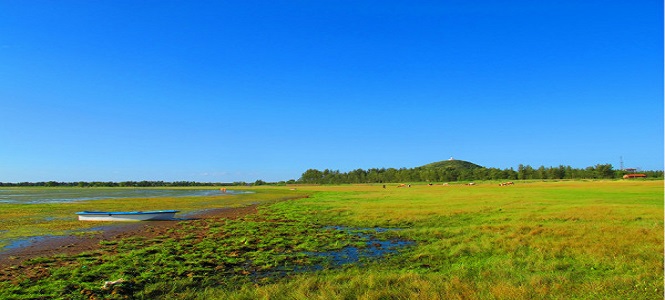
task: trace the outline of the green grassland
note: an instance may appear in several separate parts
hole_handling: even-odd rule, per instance
[[[557,182],[518,182],[513,186],[500,187],[495,183],[480,183],[474,186],[456,185],[414,185],[410,188],[397,188],[391,185],[298,186],[296,192],[290,187],[254,187],[255,194],[235,196],[250,204],[256,196],[264,202],[258,214],[235,220],[197,220],[182,222],[167,235],[153,240],[132,239],[104,243],[102,250],[71,257],[40,258],[28,261],[19,274],[2,273],[11,280],[0,281],[0,298],[61,297],[73,299],[132,297],[138,299],[483,299],[663,299],[663,181],[562,181]],[[307,253],[332,251],[351,246],[363,247],[362,240],[352,233],[330,229],[331,225],[353,228],[390,228],[401,229],[376,233],[378,238],[414,241],[409,246],[379,259],[365,259],[353,264],[337,265]],[[126,280],[112,288],[102,289],[105,280]],[[310,197],[267,203],[294,194]],[[33,211],[29,217],[43,216],[47,211]]]

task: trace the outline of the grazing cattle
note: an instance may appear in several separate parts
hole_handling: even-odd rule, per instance
[[[469,182],[471,183],[468,183],[465,185],[472,186],[476,184],[473,182]]]

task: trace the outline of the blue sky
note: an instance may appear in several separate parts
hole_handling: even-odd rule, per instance
[[[298,179],[307,168],[347,171],[359,168],[410,168],[454,157],[488,167],[549,166],[568,165],[581,168],[607,162],[618,168],[621,156],[626,167],[663,170],[663,1],[238,1],[0,1],[0,182],[63,181],[188,180],[218,182]]]

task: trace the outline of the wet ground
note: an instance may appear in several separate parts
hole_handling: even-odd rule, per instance
[[[325,258],[329,266],[340,266],[353,263],[360,263],[364,261],[383,257],[389,254],[395,253],[401,249],[414,244],[414,242],[399,239],[381,240],[377,238],[377,234],[388,231],[401,230],[397,228],[354,228],[339,226],[328,227],[330,229],[343,231],[347,233],[356,235],[366,242],[362,247],[348,246],[335,251],[317,252],[306,252],[305,254],[312,256],[317,256]],[[323,265],[316,265],[313,269],[320,269],[326,267]]]
[[[25,188],[27,189],[0,189],[0,203],[23,204],[58,203],[63,203],[79,201],[128,198],[180,197],[195,196],[207,196],[234,195],[248,193],[252,191],[225,190],[215,189],[166,189],[144,188],[64,188],[34,189]]]
[[[172,221],[158,221],[136,222],[116,224],[105,226],[96,235],[41,236],[18,241],[8,247],[3,248],[0,252],[0,269],[17,265],[19,265],[24,261],[36,257],[51,256],[61,254],[66,254],[71,255],[94,250],[101,248],[99,241],[107,241],[118,240],[129,237],[138,236],[151,238],[164,235],[170,229],[177,225],[178,220]],[[195,214],[188,215],[188,218],[227,218],[232,219],[244,216],[250,214],[256,213],[256,205],[249,205],[251,206],[236,208],[225,208],[208,210]]]
[[[0,252],[0,274],[11,274],[16,271],[25,272],[37,272],[40,270],[31,270],[32,266],[21,264],[25,261],[37,257],[48,257],[61,254],[72,255],[101,249],[101,241],[111,242],[133,237],[143,237],[150,239],[166,235],[183,220],[155,221],[124,223],[118,223],[96,228],[100,234],[91,235],[45,236],[32,238],[18,241]],[[363,242],[332,251],[310,252],[303,252],[303,254],[311,257],[320,258],[320,263],[307,266],[284,266],[266,272],[260,271],[252,272],[252,276],[257,279],[318,270],[342,267],[351,264],[361,265],[369,261],[382,258],[399,251],[414,244],[414,242],[400,239],[379,239],[382,233],[389,231],[401,230],[394,228],[354,228],[338,226],[323,227],[322,230],[334,230],[357,236]],[[257,213],[257,205],[251,205],[246,207],[215,209],[188,215],[186,219],[211,219],[220,218],[233,219]]]

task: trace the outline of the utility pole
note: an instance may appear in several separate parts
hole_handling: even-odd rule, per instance
[[[623,171],[624,169],[624,165],[623,160],[621,155],[620,158],[620,170]]]

